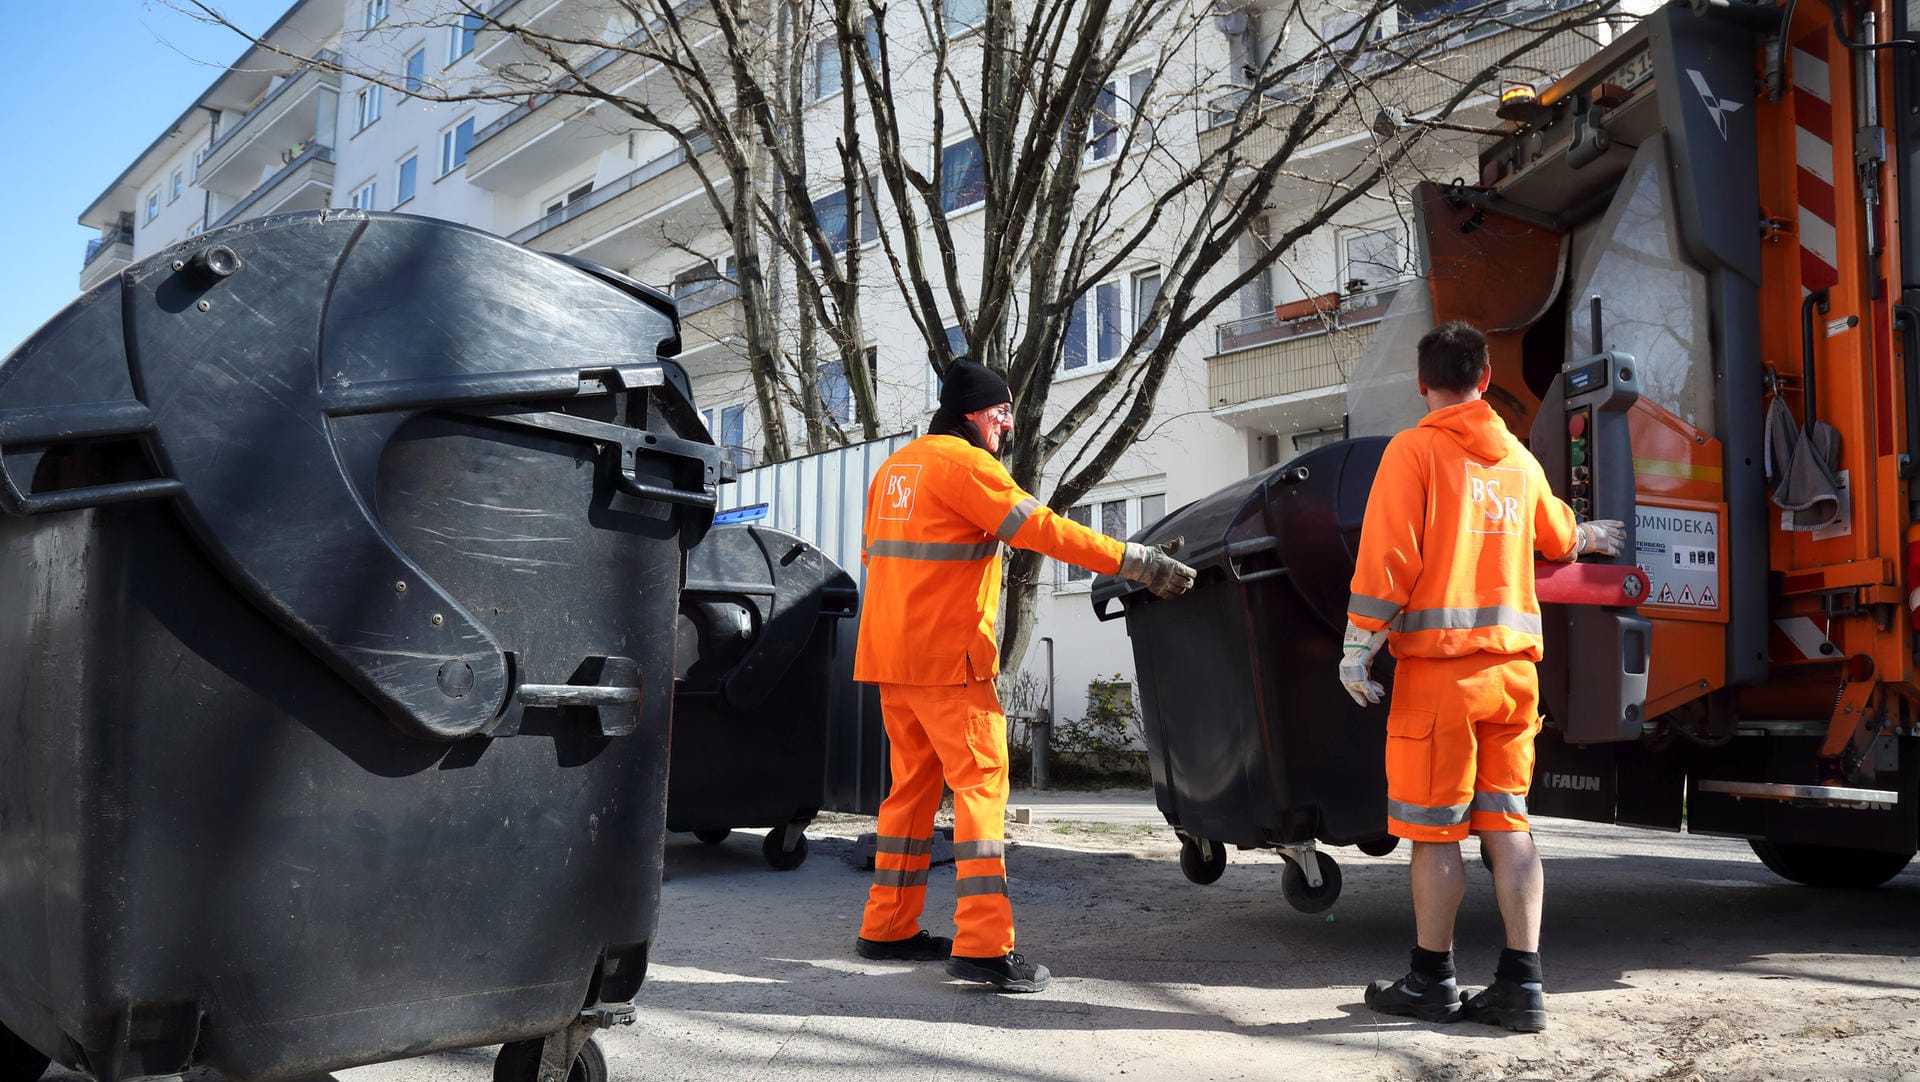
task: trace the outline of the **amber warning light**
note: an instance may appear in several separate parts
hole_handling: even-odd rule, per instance
[[[1537,107],[1537,97],[1532,86],[1525,83],[1507,83],[1501,90],[1497,115],[1506,120],[1523,120],[1529,118]]]

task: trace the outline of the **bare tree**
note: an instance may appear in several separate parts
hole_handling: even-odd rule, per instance
[[[1417,172],[1449,122],[1500,78],[1537,78],[1567,64],[1567,42],[1591,42],[1596,28],[1617,15],[1618,0],[1520,6],[1495,0],[1402,25],[1402,0],[1282,0],[1235,9],[1201,0],[592,0],[616,16],[607,32],[575,36],[523,25],[476,0],[449,0],[441,19],[472,16],[517,39],[536,60],[477,86],[406,89],[434,100],[519,99],[533,91],[603,103],[636,124],[669,134],[691,164],[733,245],[745,327],[742,355],[754,382],[770,459],[797,449],[787,418],[799,416],[807,450],[881,434],[865,311],[877,302],[905,311],[939,372],[963,352],[1005,372],[1015,396],[1017,428],[1006,457],[1015,478],[1063,512],[1087,495],[1146,432],[1180,346],[1286,254],[1378,187]],[[1054,384],[1082,326],[1075,316],[1099,284],[1148,256],[1160,266],[1159,287],[1109,368],[1058,396]],[[1017,674],[1033,625],[1042,558],[1012,553],[1001,648],[1005,671]],[[636,94],[602,73],[608,53],[631,58],[673,85],[672,95]],[[821,392],[821,357],[836,358],[860,421],[852,431],[835,420]],[[1321,153],[1335,138],[1364,132],[1388,116],[1393,130],[1357,153]],[[1236,258],[1269,214],[1282,218],[1250,258]],[[836,107],[815,106],[826,72],[844,84]],[[1213,29],[1223,15],[1245,24],[1230,50]],[[181,0],[200,16],[231,25],[210,1]],[[397,88],[395,73],[359,65],[352,73]],[[863,234],[876,233],[878,272],[870,273]],[[976,158],[946,152],[970,143]]]

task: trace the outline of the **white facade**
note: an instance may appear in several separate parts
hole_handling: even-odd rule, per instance
[[[83,287],[200,230],[272,212],[327,207],[397,211],[466,223],[546,250],[581,256],[677,293],[686,319],[684,363],[716,441],[737,446],[741,466],[757,462],[760,439],[753,386],[738,347],[739,305],[725,284],[675,286],[707,261],[727,267],[732,243],[673,140],[608,106],[572,98],[436,102],[408,94],[493,88],[531,62],[520,42],[462,18],[450,0],[304,0],[225,73],[80,218],[103,231],[81,274]],[[1392,289],[1417,268],[1406,201],[1385,190],[1359,200],[1216,313],[1214,326],[1183,341],[1148,432],[1075,513],[1094,527],[1131,535],[1153,518],[1338,434],[1346,408],[1345,376]],[[1133,665],[1122,622],[1097,623],[1087,599],[1087,578],[1049,565],[1035,637],[1051,639],[1058,713],[1078,716],[1090,679],[1131,679]],[[921,338],[882,268],[871,264],[862,318],[877,361],[881,433],[923,430],[935,402],[934,379]],[[1273,38],[1244,17],[1218,16],[1216,26],[1123,70],[1128,102],[1158,72],[1157,99],[1214,102],[1233,91],[1234,70]],[[603,0],[500,0],[489,16],[568,37],[618,41],[633,25]],[[810,171],[837,187],[841,94],[824,85],[808,96]],[[614,92],[664,103],[670,84],[632,59],[582,47],[576,59]],[[1191,103],[1155,126],[1153,155],[1193,161],[1215,132],[1206,108]],[[1136,299],[1156,270],[1144,253],[1088,298],[1090,319],[1109,311],[1130,335]],[[1059,373],[1050,399],[1055,416],[1108,369],[1096,331],[1079,366]],[[919,89],[895,98],[905,126],[933,160],[931,92]],[[900,19],[890,43],[898,87],[928,86],[928,73]],[[1304,173],[1320,160],[1332,172],[1374,138],[1353,130],[1319,143],[1302,157]],[[1285,200],[1324,195],[1324,186],[1283,187],[1269,215],[1272,235],[1300,219],[1300,207]],[[953,215],[960,264],[979,256],[983,212]],[[1148,205],[1157,170],[1143,159],[1138,179],[1116,197],[1120,214]],[[1421,163],[1442,178],[1470,170],[1471,160],[1441,148]],[[300,64],[317,54],[350,71],[380,72],[395,87]],[[1103,184],[1113,161],[1090,162],[1082,185]],[[954,54],[964,84],[971,55],[958,37]],[[1042,673],[1049,652],[1037,646],[1024,664]],[[946,145],[965,127],[950,111]],[[1241,268],[1230,264],[1211,272],[1222,283]]]

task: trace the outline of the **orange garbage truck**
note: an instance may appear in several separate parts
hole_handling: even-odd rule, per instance
[[[1489,400],[1540,459],[1557,491],[1584,517],[1625,519],[1631,533],[1618,562],[1636,564],[1648,583],[1636,607],[1570,606],[1549,610],[1542,702],[1548,718],[1529,804],[1535,813],[1747,837],[1769,868],[1791,880],[1825,886],[1876,886],[1904,869],[1920,843],[1920,690],[1915,681],[1920,590],[1920,130],[1920,32],[1903,3],[1698,1],[1662,9],[1550,88],[1505,88],[1502,134],[1481,152],[1477,179],[1423,185],[1416,196],[1430,320],[1464,319],[1488,330],[1495,371]]]

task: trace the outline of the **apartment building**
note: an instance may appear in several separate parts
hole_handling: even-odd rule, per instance
[[[671,109],[672,83],[627,53],[591,44],[622,42],[636,27],[606,0],[497,0],[482,18],[447,0],[302,0],[236,60],[79,217],[101,233],[87,248],[79,284],[90,289],[128,264],[205,230],[268,214],[332,207],[404,212],[458,221],[542,250],[587,258],[673,292],[685,319],[683,362],[714,437],[745,467],[761,459],[758,410],[740,346],[743,321],[721,216],[678,143],[607,104],[528,87],[506,100],[433,101],[441,93],[515,86],[542,60],[501,23],[568,39],[575,69],[599,88]],[[1183,342],[1148,433],[1072,515],[1120,537],[1236,479],[1342,435],[1347,375],[1416,268],[1404,187],[1419,175],[1449,177],[1472,169],[1472,136],[1430,146],[1407,176],[1367,194],[1219,310],[1213,326]],[[1205,152],[1229,133],[1245,66],[1277,45],[1296,54],[1355,32],[1341,0],[1329,0],[1312,34],[1280,27],[1291,4],[1254,0],[1234,9],[1195,0],[1212,24],[1176,50],[1147,59],[1108,89],[1108,112],[1156,108],[1150,152],[1175,161]],[[1095,622],[1086,596],[1091,575],[1049,566],[1036,635],[1048,638],[1059,714],[1076,716],[1089,680],[1131,681],[1131,657],[1122,626]],[[1143,255],[1091,291],[1074,317],[1052,397],[1056,413],[1108,371],[1163,282],[1161,267]],[[875,281],[865,318],[879,390],[880,431],[923,430],[938,393],[920,333],[886,281]],[[1251,260],[1376,149],[1382,134],[1359,111],[1313,138],[1280,185],[1260,235],[1245,239],[1241,259]],[[1440,59],[1411,68],[1386,92],[1416,110],[1444,99],[1448,82],[1501,56],[1531,24],[1593,0],[1507,0],[1490,20],[1446,39]],[[838,175],[832,157],[847,80],[831,47],[808,50],[807,146],[819,177]],[[961,266],[981,252],[977,149],[948,129],[936,152],[957,178],[949,206]],[[1404,0],[1373,33],[1386,50],[1466,7],[1458,0]],[[1624,18],[1549,49],[1532,79],[1573,66],[1625,25]],[[1282,89],[1260,103],[1250,153],[1280,135],[1300,92]],[[962,66],[966,31],[984,18],[983,0],[949,0],[943,6]],[[843,372],[823,365],[821,393],[841,421],[854,421]],[[1152,168],[1142,168],[1136,188],[1115,198],[1116,216],[1139,212],[1151,202]],[[841,244],[878,246],[876,226],[841,216]],[[910,91],[894,103],[923,132],[932,92]],[[888,43],[905,71],[919,47],[903,19]],[[1097,139],[1086,164],[1089,184],[1113,163],[1114,142]],[[1492,100],[1477,99],[1457,119],[1491,122]],[[386,86],[351,73],[382,72]]]

